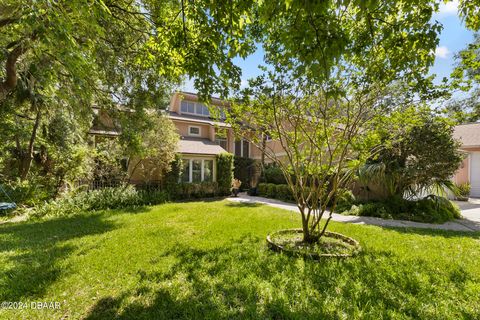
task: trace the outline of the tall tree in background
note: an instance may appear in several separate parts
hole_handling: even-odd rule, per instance
[[[459,123],[470,122],[480,121],[480,36],[477,32],[474,36],[474,41],[456,55],[457,65],[451,75],[452,80],[450,88],[453,91],[459,90],[464,92],[459,97],[454,98],[447,102],[445,108],[448,115]],[[475,32],[480,31],[480,1],[476,0],[461,0],[459,3],[459,15],[464,21],[467,28]]]

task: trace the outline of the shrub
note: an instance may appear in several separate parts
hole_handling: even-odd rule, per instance
[[[9,200],[3,193],[0,193],[0,201],[10,202],[10,199],[18,205],[33,206],[47,200],[52,197],[56,190],[51,181],[47,181],[47,178],[33,177],[30,179],[22,181],[18,179],[15,181],[10,181],[2,184],[3,188],[10,198]]]
[[[168,193],[158,190],[138,190],[131,185],[113,188],[107,188],[89,191],[84,191],[68,196],[46,202],[42,205],[34,209],[30,215],[36,217],[68,216],[77,214],[86,211],[135,207],[145,205],[153,205],[166,202],[168,199]]]
[[[269,164],[265,166],[264,171],[264,175],[265,181],[266,183],[281,184],[286,184],[287,182],[286,181],[283,173],[279,167],[273,164]]]
[[[235,156],[234,159],[234,177],[242,181],[241,190],[249,189],[251,187],[250,184],[252,172],[252,167],[254,164],[255,160],[248,158],[241,157]]]
[[[343,212],[345,214],[376,217],[388,219],[396,219],[430,223],[443,223],[460,217],[460,211],[457,206],[446,198],[433,195],[431,195],[419,200],[407,200],[400,197],[391,197],[381,201],[375,201],[364,203],[358,203],[354,204],[347,210]],[[342,212],[338,209],[337,212]]]
[[[462,184],[455,184],[455,196],[460,200],[468,200],[468,198],[470,195],[471,187],[470,183],[464,183]]]
[[[233,155],[229,153],[222,153],[216,156],[217,164],[217,175],[218,191],[220,195],[226,195],[230,194],[232,179],[233,181],[233,169],[234,171]]]
[[[286,201],[293,201],[294,199],[290,189],[287,184],[279,184],[281,185],[270,183],[260,183],[259,182],[257,191],[259,196],[265,196],[263,197],[273,198]]]
[[[336,211],[338,212],[342,212],[347,210],[350,209],[355,202],[355,197],[351,191],[347,189],[342,189],[337,190],[337,196]]]

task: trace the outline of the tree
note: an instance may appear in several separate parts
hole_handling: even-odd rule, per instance
[[[13,155],[17,168],[13,172],[23,180],[30,177],[34,156],[47,152],[52,155],[61,149],[52,144],[44,145],[40,131],[46,127],[52,114],[68,114],[70,122],[76,122],[82,133],[76,132],[76,139],[66,139],[76,144],[63,149],[87,148],[85,137],[93,117],[93,104],[116,114],[119,105],[143,115],[145,107],[163,110],[168,103],[171,91],[185,75],[196,77],[196,86],[206,98],[212,91],[225,92],[240,82],[240,70],[232,62],[235,56],[244,56],[253,50],[252,41],[246,33],[249,13],[253,1],[168,1],[151,0],[129,1],[78,0],[60,1],[4,0],[0,5],[0,50],[0,121],[7,126],[0,131],[0,140],[9,142],[0,147],[2,156]],[[56,157],[56,168],[67,165],[67,158]],[[137,133],[136,143],[140,144],[141,133]],[[10,161],[6,158],[2,163],[6,165]],[[130,126],[141,128],[141,123]]]
[[[438,43],[439,23],[430,21],[433,12],[437,7],[434,1],[392,1],[367,2],[337,1],[306,2],[302,1],[266,1],[259,5],[255,33],[257,41],[261,42],[265,50],[264,76],[250,82],[250,87],[239,95],[232,105],[229,121],[238,132],[262,149],[262,133],[266,133],[280,144],[285,156],[279,157],[266,147],[266,155],[281,168],[301,213],[304,242],[315,241],[324,234],[336,204],[337,191],[349,181],[351,172],[370,156],[375,136],[372,132],[372,121],[378,113],[384,111],[384,103],[388,88],[394,82],[404,79],[409,91],[422,97],[431,95],[432,77],[425,76],[434,59],[433,51]],[[330,214],[323,225],[321,220],[331,203]]]
[[[352,170],[365,160],[374,139],[368,124],[378,110],[372,107],[378,98],[375,91],[363,96],[352,93],[348,97],[330,96],[319,88],[313,91],[307,90],[292,79],[271,75],[268,79],[262,77],[251,83],[252,87],[245,91],[240,103],[232,103],[231,119],[241,119],[243,122],[232,121],[235,131],[260,149],[264,141],[262,131],[272,137],[273,142],[265,144],[265,156],[277,165],[282,172],[297,204],[302,218],[303,240],[307,242],[315,242],[324,234],[336,205],[336,196],[338,189],[345,187],[350,179]],[[327,221],[321,223],[329,205],[331,205]],[[277,149],[281,145],[281,152]]]
[[[464,155],[459,151],[460,143],[453,138],[453,126],[451,121],[435,113],[426,107],[418,108],[411,106],[405,109],[396,110],[390,114],[381,116],[377,120],[378,127],[377,132],[381,141],[381,148],[359,171],[360,180],[367,185],[372,184],[380,186],[384,197],[415,197],[431,191],[434,187],[451,187],[451,178],[461,164]]]
[[[148,119],[144,118],[143,127],[138,127],[139,121],[129,122],[131,124],[122,127],[121,141],[126,146],[127,162],[127,166],[129,173],[129,180],[131,180],[135,173],[140,173],[147,183],[155,180],[162,181],[166,174],[171,168],[171,164],[175,159],[175,157],[179,136],[176,131],[176,128],[172,121],[165,116],[160,114],[156,114],[152,111],[147,113]],[[141,116],[136,112],[133,114],[129,114],[129,118]]]

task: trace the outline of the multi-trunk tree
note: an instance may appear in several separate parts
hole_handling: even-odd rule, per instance
[[[373,119],[384,111],[389,86],[400,79],[406,81],[407,89],[422,96],[430,94],[432,83],[427,73],[434,60],[433,52],[438,42],[438,35],[442,25],[430,21],[437,4],[433,1],[332,1],[312,2],[290,1],[265,2],[258,7],[256,38],[264,46],[266,67],[264,75],[250,82],[250,87],[238,94],[233,102],[229,120],[239,134],[265,150],[266,157],[277,163],[283,172],[301,213],[304,241],[309,242],[315,241],[324,234],[334,209],[338,190],[347,184],[352,172],[374,152],[373,144],[378,138],[372,130]],[[265,144],[262,137],[266,134],[278,141]],[[321,220],[330,205],[330,211],[325,222]],[[268,150],[276,144],[279,150]]]

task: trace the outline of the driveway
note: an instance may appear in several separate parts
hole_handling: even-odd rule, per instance
[[[441,224],[433,224],[416,222],[401,220],[391,220],[372,217],[354,216],[337,214],[333,213],[332,220],[335,221],[348,223],[395,227],[406,227],[432,229],[459,231],[471,232],[474,231],[480,231],[480,199],[472,199],[472,201],[466,202],[456,202],[462,210],[462,219],[458,219]],[[298,212],[298,209],[295,204],[289,203],[274,199],[270,199],[262,197],[256,197],[250,196],[242,192],[238,197],[230,197],[226,199],[233,202],[254,203],[258,203],[291,211]]]

